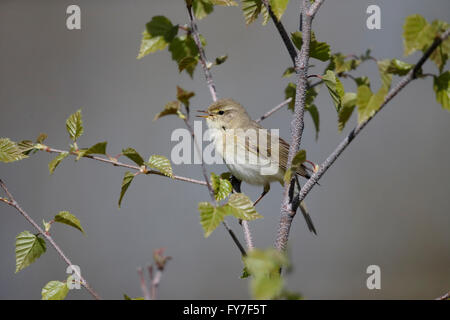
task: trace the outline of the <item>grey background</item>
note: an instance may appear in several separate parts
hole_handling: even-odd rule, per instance
[[[318,231],[318,237],[310,234],[301,218],[296,219],[291,232],[290,249],[294,270],[287,278],[288,287],[312,299],[434,298],[450,289],[450,239],[449,160],[450,114],[436,103],[431,78],[414,82],[389,104],[352,144],[306,199]],[[68,148],[69,139],[64,127],[66,117],[82,106],[86,133],[80,140],[81,147],[108,140],[110,154],[118,154],[123,147],[134,147],[147,157],[151,154],[169,155],[173,145],[170,141],[171,131],[184,125],[174,117],[151,121],[166,102],[175,98],[176,84],[196,92],[194,107],[206,107],[211,100],[201,72],[197,71],[193,81],[179,71],[166,50],[136,61],[141,34],[145,24],[154,15],[166,15],[175,23],[186,24],[188,16],[181,1],[0,1],[0,136],[18,140],[34,138],[42,131],[49,135],[47,143],[53,147]],[[172,258],[163,277],[158,296],[165,299],[235,299],[248,298],[248,281],[239,279],[242,267],[239,253],[221,226],[207,239],[203,238],[196,207],[198,202],[209,200],[205,188],[156,176],[138,177],[127,192],[121,211],[116,206],[124,170],[86,159],[76,162],[66,159],[51,177],[46,166],[52,156],[40,153],[21,162],[0,165],[0,174],[23,207],[38,221],[48,220],[60,210],[69,210],[80,218],[88,236],[61,224],[52,228],[53,236],[103,298],[121,299],[124,292],[132,296],[141,296],[136,268],[150,262],[153,248],[165,247]],[[208,41],[206,51],[209,58],[229,53],[229,61],[212,71],[221,97],[232,97],[241,102],[255,118],[283,100],[287,80],[280,77],[290,60],[272,23],[264,27],[257,23],[245,26],[240,8],[215,8],[214,13],[199,23],[200,31]],[[402,25],[407,14],[420,13],[429,21],[436,19],[449,20],[450,4],[447,0],[420,1],[326,1],[313,24],[318,40],[328,42],[335,52],[360,54],[370,47],[377,58],[403,58]],[[16,234],[32,227],[11,208],[1,205],[0,210],[0,299],[39,299],[41,288],[50,280],[65,279],[65,266],[52,248],[32,265],[15,275],[14,242]],[[329,94],[323,88],[317,100],[321,116],[320,137],[315,142],[312,121],[307,117],[303,145],[312,161],[321,162],[356,122],[355,114],[343,134],[338,134],[336,115]],[[282,188],[276,184],[258,208],[264,219],[251,224],[257,247],[270,247],[275,238]],[[68,31],[65,26],[66,7],[74,2],[82,8],[82,31]],[[282,137],[289,138],[290,111],[281,111],[263,123],[266,127],[280,128]],[[382,30],[371,31],[366,28],[366,9],[369,4],[381,5]],[[372,264],[380,265],[382,272],[382,290],[366,289],[366,267]],[[291,1],[283,20],[289,31],[297,29],[299,1]],[[369,61],[357,70],[356,75],[369,74],[375,89],[380,85],[376,65]],[[178,175],[201,178],[200,166],[184,165],[173,168]],[[261,192],[259,188],[244,185],[242,190],[254,198]],[[73,290],[69,298],[91,298],[85,290]],[[344,80],[346,90],[355,91],[353,82]],[[433,63],[426,63],[426,72],[437,72]],[[208,168],[218,173],[227,169],[222,165]],[[414,63],[420,57],[417,53],[404,60]],[[229,220],[235,231],[242,236],[237,222]],[[325,66],[314,60],[318,68],[310,71],[319,73]]]

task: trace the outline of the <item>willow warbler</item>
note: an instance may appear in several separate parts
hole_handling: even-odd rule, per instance
[[[238,179],[252,185],[263,185],[264,191],[254,204],[258,203],[270,190],[270,183],[276,181],[284,185],[284,178],[287,167],[289,144],[277,135],[261,126],[256,122],[252,120],[243,106],[231,99],[221,99],[209,106],[207,110],[197,110],[206,114],[197,116],[206,119],[216,152],[223,158],[232,175]],[[315,228],[303,202],[300,207],[310,231],[316,234]],[[297,175],[309,178],[308,168],[302,165],[296,170]]]

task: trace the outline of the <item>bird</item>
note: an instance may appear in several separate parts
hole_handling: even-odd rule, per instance
[[[217,153],[221,156],[231,173],[234,177],[251,185],[263,186],[263,192],[254,203],[255,206],[270,190],[270,184],[277,181],[283,186],[288,158],[289,144],[279,136],[264,128],[250,117],[245,108],[235,100],[226,98],[218,100],[210,105],[206,110],[197,110],[201,114],[196,117],[205,118]],[[315,227],[303,201],[299,205],[309,230],[317,235]],[[296,171],[296,175],[309,179],[311,170],[302,164]],[[266,164],[270,164],[269,169]]]

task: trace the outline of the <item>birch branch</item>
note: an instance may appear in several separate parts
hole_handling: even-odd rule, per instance
[[[9,191],[4,182],[0,178],[0,186],[4,191],[9,199],[1,198],[2,201],[7,204],[14,208],[35,228],[53,247],[57,252],[64,262],[69,266],[74,265],[54,240],[49,233],[44,231],[20,206]],[[81,283],[80,284],[97,300],[101,300],[101,297],[94,290],[80,273],[79,273],[75,267],[74,271],[78,277]]]

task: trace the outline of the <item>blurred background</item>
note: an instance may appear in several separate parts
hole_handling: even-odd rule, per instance
[[[311,235],[300,215],[295,219],[291,232],[289,252],[294,268],[287,277],[288,289],[300,292],[309,299],[433,299],[450,289],[450,171],[449,162],[450,114],[435,101],[431,78],[412,82],[368,126],[327,173],[306,199],[319,235]],[[14,140],[33,139],[42,131],[48,134],[47,145],[68,150],[69,139],[65,129],[65,119],[79,108],[83,111],[85,132],[78,144],[85,147],[107,139],[109,153],[116,154],[126,147],[134,147],[146,158],[151,154],[171,155],[171,131],[184,125],[177,117],[168,117],[152,122],[154,115],[176,96],[176,85],[197,92],[192,101],[193,109],[206,107],[212,101],[199,67],[192,81],[185,73],[180,74],[168,51],[154,53],[140,60],[136,59],[144,26],[154,15],[166,15],[173,23],[186,24],[188,19],[183,0],[123,1],[46,1],[0,0],[0,136]],[[53,226],[51,234],[103,298],[122,299],[123,292],[133,297],[141,295],[136,268],[151,262],[153,249],[164,247],[173,259],[168,264],[159,289],[161,299],[249,299],[248,280],[239,279],[243,266],[239,253],[222,225],[206,240],[198,220],[197,202],[210,200],[206,188],[157,176],[137,177],[127,192],[120,211],[117,205],[124,170],[86,159],[76,162],[66,158],[50,177],[47,165],[53,155],[39,153],[23,161],[0,165],[0,175],[23,208],[38,222],[50,219],[61,210],[69,210],[80,219],[87,235],[63,225]],[[289,80],[280,77],[291,61],[272,22],[263,27],[259,21],[246,27],[240,7],[216,7],[212,14],[199,22],[199,29],[207,41],[206,53],[209,59],[228,53],[228,62],[212,69],[219,97],[233,97],[247,108],[254,119],[284,100],[284,89]],[[371,47],[373,56],[380,59],[397,57],[411,63],[417,62],[420,53],[403,58],[402,26],[406,16],[419,12],[429,21],[436,19],[449,21],[450,2],[446,0],[371,1],[341,0],[325,2],[312,25],[318,40],[330,43],[333,52],[360,54]],[[40,299],[41,288],[49,281],[66,279],[66,266],[49,245],[47,253],[30,266],[15,275],[15,235],[24,230],[35,231],[13,208],[0,205],[0,299]],[[356,123],[356,115],[352,117],[343,133],[338,133],[336,111],[327,92],[323,87],[316,101],[320,114],[320,134],[317,142],[311,118],[307,115],[302,148],[306,149],[310,160],[320,164]],[[271,191],[257,208],[265,218],[251,223],[256,246],[263,248],[273,246],[278,222],[282,187],[274,183]],[[281,136],[289,140],[290,110],[281,110],[262,124],[269,128],[280,128]],[[66,30],[66,9],[71,3],[81,6],[82,30]],[[300,1],[292,0],[282,20],[291,33],[298,28]],[[372,3],[381,7],[381,30],[368,30],[366,9]],[[381,290],[368,290],[366,268],[373,264],[381,267]],[[368,62],[361,65],[354,75],[368,75],[376,91],[380,85],[376,63]],[[176,174],[201,179],[200,165],[181,165],[173,167]],[[71,290],[68,299],[91,299],[86,290]],[[260,188],[243,184],[243,191],[254,199],[262,192]],[[313,60],[315,66],[309,73],[321,73],[326,64]],[[243,242],[242,231],[234,218],[228,220]],[[343,79],[346,91],[355,91],[354,82]],[[207,168],[217,173],[226,171],[224,164]],[[428,61],[424,72],[437,72],[435,65]]]

